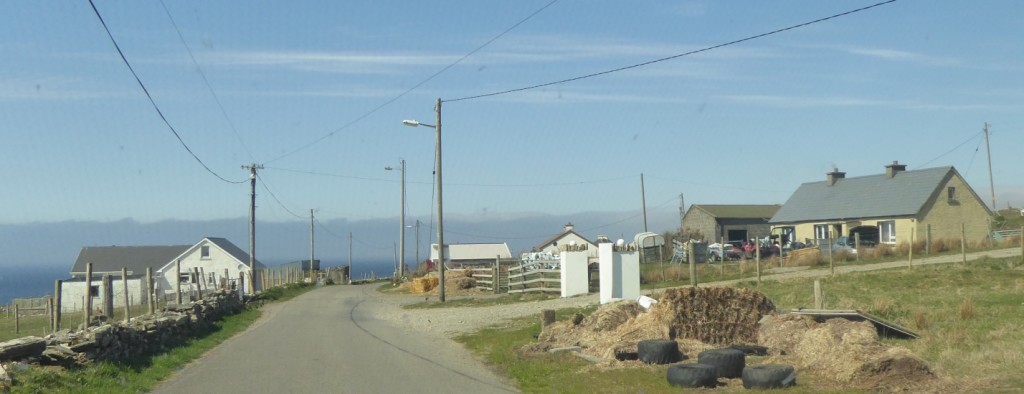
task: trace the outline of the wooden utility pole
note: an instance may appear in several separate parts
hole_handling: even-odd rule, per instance
[[[62,308],[62,288],[63,280],[56,280],[55,283],[54,304],[53,315],[53,331],[55,332],[59,331],[61,326]]]
[[[127,281],[127,269],[123,266],[121,271],[122,275],[122,282],[124,295],[124,299],[125,317],[124,322],[127,324],[129,321],[131,315],[130,310],[130,300]]]
[[[679,216],[680,224],[679,229],[681,235],[684,225],[685,209],[685,205],[684,194],[680,192],[680,197]]]
[[[994,190],[994,185],[992,171],[991,150],[990,152],[989,135],[988,125],[985,121],[983,130],[985,136],[986,148],[988,163],[988,167],[990,183],[990,190],[992,206],[993,211],[997,210],[996,203],[996,198]]]
[[[314,280],[313,263],[314,265],[314,210],[310,208],[310,260],[309,271],[310,281],[313,282]],[[301,269],[301,263],[300,266]]]
[[[348,274],[349,278],[349,284],[353,284],[353,278],[354,272],[352,266],[352,240],[353,242],[352,232],[350,232],[349,235],[349,254],[348,258],[349,266],[349,270]]]
[[[147,294],[148,310],[149,314],[155,314],[156,308],[157,297],[154,290],[154,285],[151,267],[146,267],[146,280]]]
[[[250,170],[250,186],[251,192],[250,211],[249,234],[249,270],[252,275],[255,275],[255,208],[256,208],[255,201],[256,194],[255,193],[257,170],[265,168],[261,165],[252,163],[249,165],[243,165],[242,168]],[[255,281],[251,280],[249,282],[249,290],[250,294],[255,294]]]
[[[644,232],[648,232],[648,228],[646,206],[645,192],[644,181],[644,175],[642,172],[640,175],[641,190],[642,204],[643,224]],[[641,250],[641,257],[643,256],[643,252]]]

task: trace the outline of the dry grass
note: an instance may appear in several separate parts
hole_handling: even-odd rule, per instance
[[[960,305],[959,310],[959,314],[962,320],[972,320],[975,316],[975,308],[972,299],[969,297],[963,300]]]

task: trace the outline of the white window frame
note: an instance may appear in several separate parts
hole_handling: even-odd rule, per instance
[[[818,224],[814,226],[814,239],[829,239],[829,233],[831,226],[827,224]]]
[[[892,245],[896,244],[896,222],[893,220],[889,221],[882,221],[878,222],[879,240],[880,243],[885,244]]]
[[[204,260],[208,260],[211,259],[210,252],[210,248],[208,245],[204,245],[200,247],[200,259]]]

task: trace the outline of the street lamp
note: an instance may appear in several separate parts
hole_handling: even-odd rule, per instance
[[[414,127],[421,126],[434,128],[436,132],[436,161],[435,165],[436,181],[437,207],[437,217],[438,223],[437,230],[438,256],[439,292],[439,302],[445,302],[444,248],[443,235],[443,215],[442,192],[442,164],[441,123],[441,105],[442,101],[439,97],[436,101],[435,111],[436,113],[436,124],[432,125],[421,123],[415,120],[403,120],[403,124]]]
[[[406,207],[405,199],[406,195],[405,188],[405,159],[400,160],[401,166],[400,170],[401,174],[401,203],[400,226],[400,252],[398,275],[398,279],[401,280],[405,276],[404,272],[405,262],[405,242],[404,238],[405,230],[405,205]],[[392,167],[388,166],[384,169],[389,171],[394,170]]]

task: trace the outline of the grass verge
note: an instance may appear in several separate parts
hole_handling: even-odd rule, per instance
[[[1017,366],[1024,362],[1024,326],[1019,325],[1019,317],[1024,307],[1024,275],[1019,258],[1007,259],[986,259],[964,266],[949,264],[841,275],[823,280],[826,308],[857,309],[884,317],[919,333],[919,340],[884,340],[889,344],[906,347],[925,360],[940,376],[962,382],[979,391],[1011,391],[1024,385],[1024,377],[1019,374]],[[637,368],[599,369],[587,362],[570,355],[537,354],[523,351],[524,347],[536,341],[533,336],[540,331],[536,318],[525,318],[508,328],[483,330],[456,338],[477,355],[515,380],[523,392],[595,393],[640,392],[649,393],[678,392],[679,388],[670,387],[665,380],[666,366],[646,366]],[[782,281],[744,282],[737,285],[764,292],[780,309],[813,305],[813,278]],[[786,392],[855,392],[830,382],[826,377],[803,372],[798,379],[798,386]],[[574,314],[576,310],[558,311],[558,319],[563,320]],[[716,390],[730,392],[743,390],[731,385]],[[748,364],[759,364],[759,358],[749,358]]]

